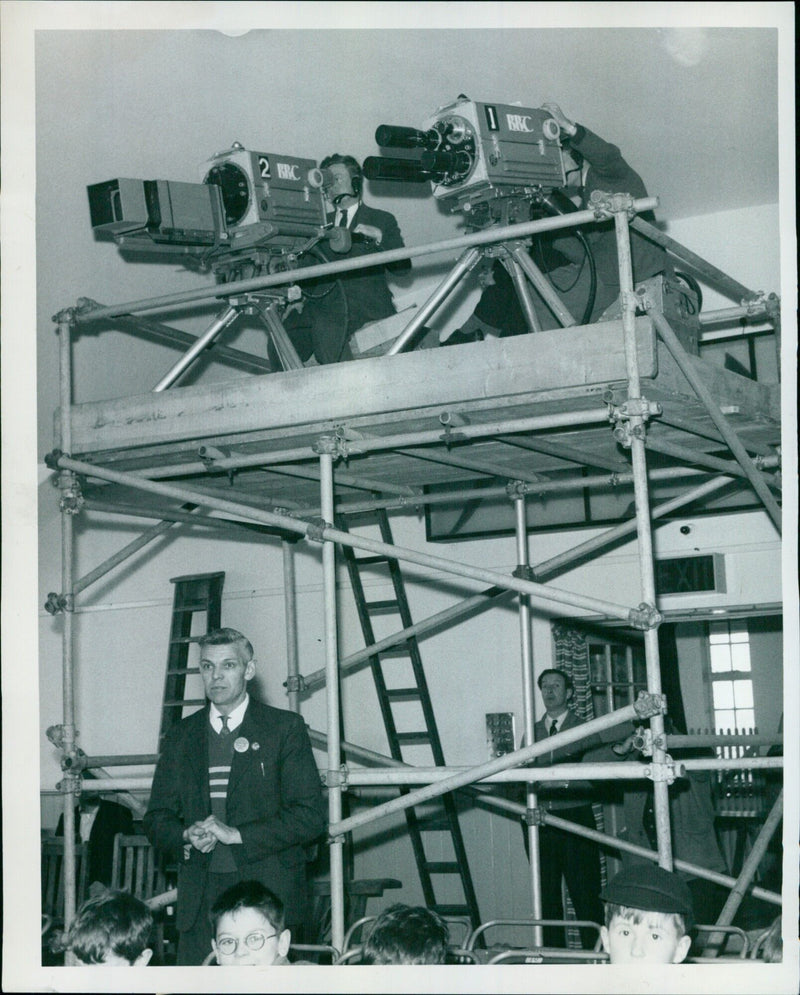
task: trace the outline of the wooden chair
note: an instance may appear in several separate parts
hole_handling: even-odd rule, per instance
[[[169,872],[152,847],[146,836],[117,834],[114,841],[111,885],[112,889],[125,891],[149,904],[152,899],[169,891],[174,885]],[[154,908],[155,931],[154,942],[154,953],[161,964],[167,963],[167,954],[173,952],[166,938],[166,926],[170,924],[170,907]]]
[[[42,916],[47,917],[48,925],[55,928],[64,924],[64,884],[63,879],[64,841],[63,837],[48,837],[41,840],[41,884]],[[75,843],[76,892],[76,908],[80,906],[86,897],[89,843]]]
[[[369,898],[381,898],[386,890],[402,888],[402,882],[396,879],[386,878],[377,879],[359,879],[344,882],[345,927],[348,928],[366,916],[366,906]],[[331,887],[330,878],[314,878],[310,883],[310,928],[307,933],[315,944],[328,945],[331,939]]]

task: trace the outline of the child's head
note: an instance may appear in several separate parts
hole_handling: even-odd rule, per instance
[[[688,935],[693,913],[691,895],[686,884],[678,875],[657,866],[639,865],[621,870],[600,895],[605,904],[605,924],[601,929],[602,942],[612,964],[637,963],[667,964],[683,962],[688,953],[692,938]]]
[[[81,907],[71,925],[66,938],[65,948],[71,951],[83,964],[92,964],[142,966],[148,963],[152,955],[152,949],[147,946],[153,924],[153,917],[148,907],[134,896],[122,891],[106,891],[100,895],[85,902]]]
[[[412,907],[401,904],[394,904],[377,917],[365,941],[362,960],[363,964],[385,965],[392,964],[444,964],[449,937],[447,924],[437,913],[423,907]]]
[[[242,881],[224,891],[213,904],[210,915],[214,936],[212,944],[219,965],[232,966],[270,965],[287,956],[291,940],[291,932],[284,928],[284,910],[282,902],[273,892],[257,881]]]

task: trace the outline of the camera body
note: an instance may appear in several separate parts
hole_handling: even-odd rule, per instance
[[[444,107],[426,121],[423,127],[428,132],[435,132],[441,136],[441,147],[450,154],[466,152],[461,161],[464,167],[469,158],[469,169],[456,169],[433,186],[434,197],[454,201],[460,210],[467,204],[529,188],[549,189],[564,186],[565,176],[558,126],[546,111],[513,105],[484,103],[463,100]],[[435,166],[433,157],[426,160]]]
[[[364,163],[365,174],[372,179],[391,179],[409,182],[431,182],[434,197],[451,203],[453,211],[490,215],[495,219],[503,213],[486,205],[499,200],[528,204],[540,194],[565,185],[566,177],[558,123],[545,110],[508,104],[477,102],[461,97],[440,109],[425,121],[422,129],[380,125],[376,132],[376,142],[383,148],[414,150],[415,154],[404,158],[370,157]]]
[[[213,265],[251,254],[256,250],[281,255],[297,251],[305,242],[318,236],[326,221],[322,187],[323,177],[314,160],[285,155],[250,151],[235,142],[232,148],[212,157],[200,167],[201,183],[118,178],[87,186],[93,231],[108,234],[124,249],[204,258]]]

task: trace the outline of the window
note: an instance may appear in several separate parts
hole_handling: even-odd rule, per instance
[[[636,700],[640,691],[646,690],[646,667],[643,645],[608,641],[593,636],[588,640],[591,690],[594,715],[598,717],[631,704]]]
[[[737,730],[743,731],[755,728],[755,719],[749,635],[746,620],[712,622],[708,624],[711,689],[715,731],[720,733]]]
[[[714,731],[722,734],[730,732],[750,732],[755,730],[755,714],[748,625],[744,620],[708,622],[708,639]],[[764,780],[760,772],[749,769],[717,771],[716,807],[718,815],[726,817],[754,816],[764,814],[765,796]],[[733,758],[759,754],[758,748],[739,744],[719,745],[715,751],[720,758]]]

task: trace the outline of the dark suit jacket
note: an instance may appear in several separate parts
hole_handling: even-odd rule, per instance
[[[568,808],[591,803],[593,790],[590,781],[573,780],[568,782],[542,782],[538,789],[538,797],[550,809]],[[588,754],[606,749],[599,735],[593,734],[576,743],[556,749],[542,756],[535,761],[535,765],[546,766],[562,763],[577,763],[589,758]],[[569,708],[559,727],[559,731],[565,731],[584,724],[583,720]],[[550,722],[549,716],[545,716],[534,724],[534,737],[536,742],[547,739]]]
[[[303,719],[293,712],[269,707],[251,697],[242,723],[235,731],[236,740],[247,740],[247,749],[234,752],[227,797],[226,823],[239,829],[243,843],[231,847],[242,880],[256,879],[277,893],[284,903],[287,924],[303,922],[306,898],[305,847],[325,831],[326,815],[319,776]],[[142,823],[151,843],[179,862],[177,926],[180,931],[192,928],[202,904],[211,856],[190,847],[188,859],[184,859],[183,829],[212,813],[209,794],[208,753],[209,706],[180,722],[167,737],[156,769],[148,810]]]
[[[304,305],[302,313],[293,312],[284,323],[300,358],[305,362],[313,355],[320,364],[328,364],[352,358],[347,343],[352,334],[367,323],[393,315],[395,311],[392,295],[386,280],[387,269],[396,272],[410,269],[410,261],[406,260],[385,266],[381,265],[338,274],[334,281],[329,278],[315,279],[303,283]],[[346,253],[334,252],[325,242],[316,247],[316,255],[307,257],[306,264],[353,259],[403,247],[403,240],[395,217],[389,213],[362,204],[358,207],[348,228],[353,236],[351,249]],[[377,227],[382,235],[380,246],[353,232],[361,224]]]
[[[117,834],[130,834],[134,833],[133,815],[130,809],[117,803],[101,799],[98,810],[90,832],[87,880],[89,884],[95,881],[99,881],[108,887],[111,883],[114,839]],[[75,806],[75,840],[80,841],[80,806]],[[56,830],[56,836],[63,836],[63,813],[59,818]]]
[[[340,274],[345,290],[349,312],[347,327],[348,336],[369,322],[393,315],[395,311],[392,296],[386,281],[386,269],[382,266]],[[349,227],[352,232],[361,224],[374,226],[382,232],[381,244],[377,246],[372,242],[354,239],[351,250],[341,258],[350,259],[403,247],[403,241],[397,221],[392,214],[368,206],[362,203],[356,211]],[[396,270],[409,267],[401,263],[392,265],[389,269]]]

